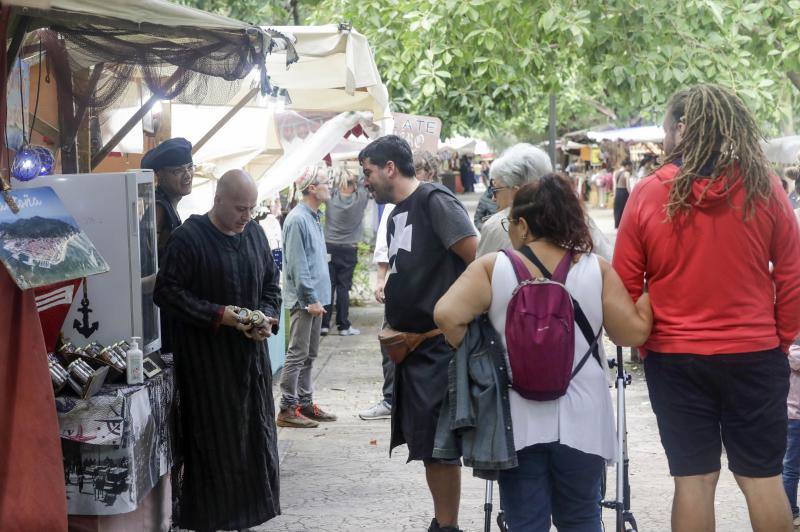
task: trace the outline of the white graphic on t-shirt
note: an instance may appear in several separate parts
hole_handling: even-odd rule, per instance
[[[402,212],[392,217],[394,224],[394,230],[389,248],[389,260],[391,267],[389,274],[396,273],[396,257],[398,250],[403,249],[411,253],[413,225],[406,225],[408,212]]]

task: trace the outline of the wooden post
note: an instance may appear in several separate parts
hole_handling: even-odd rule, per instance
[[[13,32],[12,40],[6,53],[6,77],[9,76],[14,67],[14,64],[17,58],[24,38],[27,30],[30,17],[23,15],[17,17]]]
[[[0,67],[2,98],[0,105],[0,142],[2,148],[0,152],[0,188],[5,201],[12,212],[17,213],[20,209],[9,192],[11,187],[10,182],[11,178],[7,170],[10,166],[8,147],[5,143],[7,119],[7,84],[9,76],[18,55],[20,47],[28,26],[29,16],[19,16],[16,21],[16,25],[12,27],[13,17],[10,6],[0,5],[0,34],[3,44],[7,42],[9,31],[13,31],[12,41],[0,60],[6,63]]]
[[[29,111],[29,118],[31,125],[31,129],[38,132],[43,136],[47,137],[54,142],[56,146],[60,146],[60,131],[54,126],[43,120],[38,116],[34,119],[33,115]]]
[[[246,105],[249,101],[253,99],[260,89],[256,87],[252,89],[225,114],[192,148],[192,154],[194,154],[216,134],[226,123]]]
[[[104,68],[104,63],[99,63],[94,66],[91,76],[89,76],[88,68],[76,73],[73,80],[75,93],[82,95],[81,100],[76,109],[74,123],[77,131],[71,132],[77,146],[77,159],[78,171],[82,173],[91,172],[91,139],[88,112],[88,104],[96,88]]]
[[[103,161],[106,157],[142,118],[162,96],[154,93],[144,104],[100,150],[92,157],[91,166],[93,168]],[[186,71],[182,68],[178,68],[166,82],[163,88],[164,92],[170,90]]]
[[[172,129],[171,127],[172,123],[171,102],[162,103],[162,110],[156,127],[154,133],[154,138],[156,147],[162,142],[171,138],[172,138]]]

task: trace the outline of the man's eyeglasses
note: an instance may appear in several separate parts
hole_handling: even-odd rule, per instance
[[[492,198],[495,198],[497,193],[498,192],[502,190],[508,189],[510,187],[499,186],[495,186],[494,181],[492,180],[489,185],[489,190]]]
[[[187,164],[179,166],[171,167],[163,167],[160,171],[170,174],[174,176],[182,176],[186,174],[191,175],[195,172],[196,166],[192,163]]]

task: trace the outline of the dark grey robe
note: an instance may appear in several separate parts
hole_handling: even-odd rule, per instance
[[[272,374],[266,342],[249,340],[237,330],[218,324],[225,305],[236,305],[264,312],[267,316],[278,317],[281,305],[279,274],[262,229],[251,221],[241,235],[228,236],[218,231],[207,216],[191,217],[171,235],[156,283],[154,298],[162,311],[169,314],[174,324],[172,340],[180,401],[178,451],[184,459],[183,475],[172,482],[178,491],[178,526],[194,530],[225,530],[247,528],[263,523],[280,513],[277,441],[272,394]]]

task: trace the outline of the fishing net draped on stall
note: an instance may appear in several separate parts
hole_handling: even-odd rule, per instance
[[[183,103],[217,105],[229,103],[239,91],[242,80],[254,70],[258,71],[262,92],[270,89],[265,63],[266,55],[276,50],[287,50],[287,66],[298,59],[290,37],[273,30],[263,30],[255,26],[238,29],[215,29],[160,26],[156,24],[137,24],[114,20],[113,25],[107,20],[81,16],[31,33],[26,40],[28,47],[45,51],[47,73],[54,75],[61,91],[73,99],[76,108],[85,108],[94,116],[111,107],[125,95],[131,84],[140,81],[150,93],[164,100],[173,100]],[[62,124],[67,131],[75,131],[76,124]],[[85,83],[74,83],[77,73],[81,73]],[[33,16],[31,27],[40,27]]]

